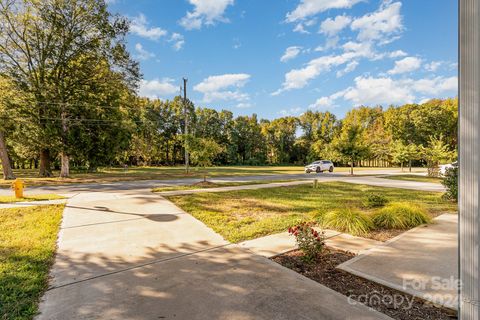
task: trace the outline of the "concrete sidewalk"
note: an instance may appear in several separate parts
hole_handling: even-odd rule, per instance
[[[0,203],[0,209],[16,208],[23,207],[29,207],[47,205],[62,204],[67,202],[67,199],[56,199],[58,200],[53,200],[33,201],[24,202],[4,203]]]
[[[395,289],[453,309],[457,309],[458,303],[457,297],[458,261],[457,224],[459,215],[453,214],[445,214],[434,219],[434,224],[413,229],[387,242],[383,245],[374,248],[342,264],[338,268]]]
[[[37,320],[112,319],[253,319],[390,319],[384,315],[361,305],[350,305],[346,297],[250,251],[227,242],[210,229],[163,198],[152,194],[130,191],[121,193],[83,193],[69,200],[65,210],[58,242],[58,253],[51,273],[52,279],[50,287],[42,299]]]
[[[396,188],[416,190],[422,191],[441,192],[445,192],[445,188],[442,184],[438,183],[422,182],[415,181],[395,180],[372,176],[358,177],[342,177],[337,180],[350,183],[363,184],[372,186],[383,187]]]

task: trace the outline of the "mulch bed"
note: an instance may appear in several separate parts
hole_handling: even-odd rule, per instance
[[[412,296],[359,277],[335,268],[336,266],[356,256],[351,253],[337,250],[329,249],[313,263],[309,264],[304,262],[301,258],[303,254],[298,250],[289,252],[272,258],[272,260],[346,296],[353,300],[360,302],[376,310],[385,314],[394,319],[405,320],[446,320],[457,319],[456,312],[445,308],[435,306],[430,303]]]

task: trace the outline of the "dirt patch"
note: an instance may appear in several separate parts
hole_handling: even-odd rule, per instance
[[[351,253],[337,250],[329,249],[312,264],[305,263],[301,258],[303,254],[297,250],[272,258],[272,260],[309,278],[322,284],[350,298],[353,303],[362,303],[376,310],[385,314],[394,319],[403,320],[444,320],[457,319],[455,311],[435,306],[430,303],[412,296],[359,277],[335,268],[336,266],[356,256]]]

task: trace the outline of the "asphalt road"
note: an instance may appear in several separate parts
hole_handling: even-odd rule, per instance
[[[385,170],[369,170],[356,171],[361,175],[351,176],[346,172],[338,172],[314,174],[316,173],[306,174],[302,173],[298,174],[255,175],[249,176],[237,176],[215,177],[208,178],[208,181],[215,182],[238,182],[284,180],[310,180],[317,179],[321,182],[330,181],[341,181],[387,187],[396,187],[410,189],[415,189],[429,191],[442,191],[445,189],[440,184],[434,183],[426,183],[410,181],[390,180],[374,177],[369,175],[383,175],[400,174],[399,169],[387,169]],[[142,191],[149,192],[153,187],[163,186],[186,185],[202,181],[202,178],[179,178],[167,180],[149,180],[127,181],[104,183],[72,184],[48,186],[28,187],[25,191],[26,194],[34,194],[55,193],[69,196],[80,193],[99,192],[122,192],[127,194],[131,191]],[[8,189],[0,189],[0,195],[9,195],[13,192]]]

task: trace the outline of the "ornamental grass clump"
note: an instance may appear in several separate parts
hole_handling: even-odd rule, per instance
[[[335,229],[335,230],[351,234],[352,235],[361,236],[365,235],[374,228],[373,222],[369,216],[363,213],[350,208],[344,208],[328,212],[323,218],[323,226],[329,228]]]
[[[409,229],[424,224],[431,223],[431,217],[427,213],[425,209],[419,206],[408,203],[399,202],[397,203],[392,203],[381,209],[373,215],[372,219],[376,227],[380,229]]]
[[[298,225],[290,228],[289,227],[288,231],[291,235],[295,236],[298,247],[304,254],[302,258],[307,262],[311,262],[315,261],[322,252],[324,248],[325,244],[325,234],[323,231],[319,232],[312,228],[313,223],[302,223]]]

